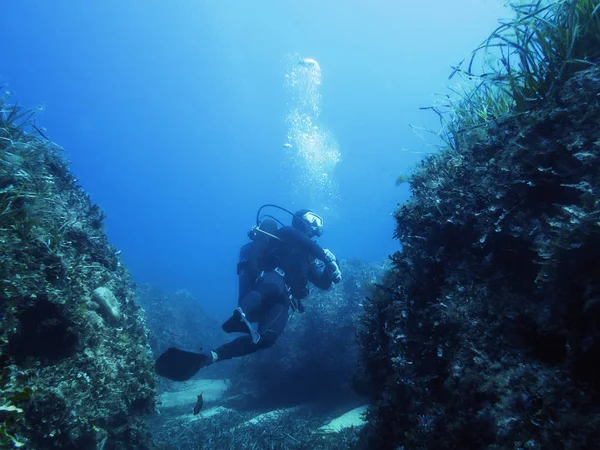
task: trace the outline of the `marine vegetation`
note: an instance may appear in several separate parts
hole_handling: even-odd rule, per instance
[[[121,263],[117,252],[108,242],[103,230],[103,212],[77,184],[59,147],[48,140],[34,122],[35,115],[9,103],[8,95],[0,99],[0,322],[0,447],[75,449],[112,448],[145,448],[149,434],[140,417],[155,410],[155,380],[144,318],[140,307],[136,304],[128,272]]]
[[[478,131],[484,133],[497,120],[508,115],[527,114],[532,108],[557,98],[560,88],[574,73],[597,65],[600,55],[600,22],[599,3],[595,0],[560,0],[556,1],[539,0],[532,2],[513,1],[509,4],[514,14],[513,19],[502,22],[484,43],[471,53],[471,57],[454,68],[450,78],[458,75],[466,83],[466,87],[461,84],[451,90],[458,96],[446,98],[447,102],[431,108],[442,118],[441,136],[448,147],[455,149],[461,145],[468,145],[468,138],[478,139]],[[479,73],[474,70],[477,61],[484,60],[484,68]]]
[[[362,368],[371,388],[372,402],[365,431],[371,448],[409,448],[413,449],[488,448],[570,449],[595,447],[600,437],[600,414],[597,408],[600,392],[600,265],[596,264],[600,246],[600,28],[599,1],[565,0],[551,2],[513,3],[514,16],[495,31],[467,62],[454,70],[475,85],[458,91],[459,97],[433,108],[442,117],[444,148],[423,160],[409,178],[414,197],[396,210],[396,235],[403,248],[393,256],[393,267],[366,303],[359,333]],[[476,63],[485,61],[483,73],[473,73]]]
[[[253,450],[276,449],[302,450],[306,449],[323,450],[344,450],[355,448],[358,440],[358,429],[350,427],[333,434],[318,430],[323,423],[323,416],[308,411],[294,412],[282,411],[272,420],[253,421],[255,412],[227,410],[220,414],[198,419],[191,415],[162,418],[157,424],[157,437],[161,449],[170,450],[186,448],[202,450],[223,449],[244,449]],[[173,436],[177,436],[177,441],[173,441]]]

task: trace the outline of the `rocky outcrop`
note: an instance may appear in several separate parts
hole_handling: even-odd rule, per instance
[[[147,448],[148,432],[139,418],[155,409],[155,381],[144,316],[136,302],[129,275],[103,231],[103,213],[78,185],[58,147],[49,141],[28,120],[29,116],[16,107],[8,105],[5,98],[0,105],[0,321],[0,447],[53,448],[62,449],[127,448]]]
[[[576,73],[551,97],[527,113],[508,116],[495,122],[466,147],[444,150],[425,159],[410,179],[414,197],[396,211],[397,235],[404,248],[394,256],[394,268],[367,304],[360,339],[363,363],[373,390],[373,404],[369,413],[369,432],[372,448],[569,448],[593,448],[600,435],[600,416],[596,407],[600,391],[600,302],[600,267],[596,261],[600,245],[600,69],[594,68]]]

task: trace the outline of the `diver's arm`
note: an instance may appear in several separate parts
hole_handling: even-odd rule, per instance
[[[309,254],[326,263],[329,261],[324,251],[316,242],[300,231],[294,228],[286,226],[279,229],[276,235],[285,242],[299,247]]]
[[[324,264],[320,263],[319,261],[315,260],[310,264],[307,276],[309,281],[319,289],[326,290],[330,288],[332,284],[332,279],[329,272]]]
[[[337,283],[341,282],[341,272],[335,257],[331,251],[322,249],[318,244],[303,233],[296,229],[291,227],[283,227],[278,230],[278,237],[289,244],[297,246],[324,263],[332,281],[337,284]]]

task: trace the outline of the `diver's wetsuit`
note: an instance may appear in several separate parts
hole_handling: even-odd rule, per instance
[[[283,227],[272,233],[280,239],[271,238],[260,258],[259,266],[264,272],[252,286],[248,287],[247,282],[240,278],[240,293],[239,304],[249,322],[258,322],[259,341],[254,343],[250,335],[242,336],[214,350],[220,360],[243,356],[272,345],[283,331],[287,323],[291,297],[302,299],[308,295],[307,285],[309,281],[321,289],[327,289],[332,285],[332,280],[324,264],[315,263],[315,258],[323,262],[327,261],[325,253],[319,245],[297,229],[290,227]],[[248,328],[235,314],[222,325],[225,332],[248,332]],[[275,269],[281,269],[286,275],[282,276]]]

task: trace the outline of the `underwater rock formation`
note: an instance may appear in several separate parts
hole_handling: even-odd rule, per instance
[[[180,290],[173,293],[167,293],[156,287],[145,284],[139,284],[136,289],[138,301],[145,310],[150,336],[150,343],[153,353],[157,356],[161,354],[171,346],[193,351],[199,351],[201,346],[207,349],[212,349],[223,343],[225,339],[225,334],[216,320],[204,311],[199,300],[186,290]]]
[[[30,115],[9,104],[5,97],[0,103],[0,321],[0,448],[52,448],[56,449],[147,448],[148,434],[141,417],[155,410],[155,379],[144,317],[141,309],[135,302],[129,274],[103,232],[103,214],[78,185],[58,147],[48,140],[30,121]]]
[[[240,402],[249,400],[243,395],[253,395],[252,405],[259,402],[269,407],[278,407],[327,398],[345,397],[360,389],[355,378],[358,353],[355,336],[358,316],[362,309],[362,302],[372,286],[379,280],[383,271],[383,264],[369,263],[358,260],[344,260],[339,264],[343,274],[342,284],[333,286],[329,291],[319,291],[316,287],[311,287],[311,294],[304,300],[305,312],[301,314],[297,312],[293,313],[284,332],[272,347],[237,360],[230,392],[240,394]]]
[[[410,178],[413,197],[396,211],[396,235],[404,248],[393,256],[394,266],[366,305],[359,334],[362,366],[372,390],[373,404],[368,413],[367,435],[371,448],[488,449],[564,449],[595,448],[600,437],[600,414],[597,407],[600,391],[600,307],[600,268],[596,260],[600,246],[600,58],[600,9],[598,0],[562,0],[555,2],[510,2],[515,16],[505,22],[474,52],[493,50],[482,59],[492,62],[480,74],[472,73],[473,58],[466,69],[454,68],[476,84],[446,109],[431,108],[442,117],[444,149],[422,161]]]
[[[600,392],[600,266],[597,261],[600,247],[600,69],[593,68],[575,73],[553,96],[527,113],[508,116],[488,126],[485,134],[458,149],[447,149],[424,160],[410,179],[414,197],[396,211],[397,235],[404,248],[393,256],[394,266],[367,305],[363,316],[360,338],[363,365],[373,391],[373,405],[369,412],[369,434],[373,448],[545,448],[594,448],[600,437],[600,414],[596,408]]]

